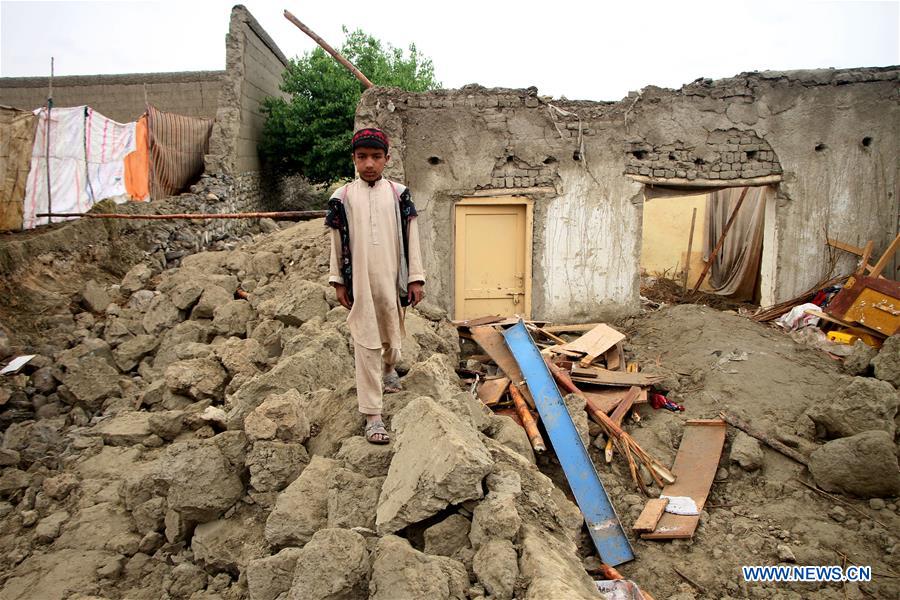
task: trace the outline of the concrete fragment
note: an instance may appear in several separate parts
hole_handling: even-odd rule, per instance
[[[329,528],[318,531],[300,551],[297,558],[293,582],[287,596],[288,600],[347,600],[367,598],[368,589],[369,559],[365,539],[360,534],[344,529]]]
[[[197,302],[191,312],[191,319],[208,319],[213,318],[215,309],[233,300],[234,295],[234,291],[229,291],[217,285],[209,285],[204,288]]]
[[[278,548],[287,546],[304,544],[310,540],[313,534],[327,525],[328,474],[331,470],[338,467],[338,462],[319,456],[314,456],[301,475],[278,495],[275,506],[266,521],[265,528],[265,537],[269,544]]]
[[[277,274],[281,271],[281,261],[278,255],[269,251],[260,251],[252,254],[249,267],[249,273],[255,277],[264,276],[269,276]]]
[[[143,289],[152,277],[153,273],[151,269],[144,263],[138,263],[131,268],[124,276],[120,284],[121,291],[130,294]]]
[[[460,514],[452,514],[442,521],[426,529],[424,533],[424,553],[432,555],[452,556],[461,549],[469,545],[469,535],[471,524],[467,518]]]
[[[490,540],[482,546],[475,555],[473,562],[474,571],[479,581],[490,595],[498,600],[512,600],[516,579],[519,573],[516,550],[510,540]]]
[[[282,594],[288,592],[293,581],[296,563],[301,554],[301,548],[285,548],[275,555],[250,561],[246,569],[249,596],[250,600],[275,600]]]
[[[375,529],[375,513],[383,478],[371,479],[343,468],[336,468],[330,474],[328,479],[327,514],[327,527],[332,528],[340,528],[351,529],[355,527],[363,527],[369,529]]]
[[[335,457],[335,458],[343,463],[345,467],[369,478],[386,476],[388,472],[393,455],[393,447],[389,444],[379,445],[368,443],[363,436],[355,436],[345,439]]]
[[[482,497],[482,481],[491,470],[493,462],[476,431],[462,422],[459,418],[430,398],[421,397],[412,401],[392,420],[396,436],[395,454],[382,489],[377,512],[377,527],[380,534],[393,532],[435,514],[451,503],[455,504]]]
[[[896,429],[894,421],[900,405],[900,394],[890,383],[869,377],[854,377],[836,390],[834,396],[809,408],[805,414],[816,424],[816,432],[818,437],[829,439],[851,436],[868,430],[882,430],[894,435]]]
[[[157,336],[151,335],[137,335],[126,340],[119,344],[113,351],[113,355],[119,370],[126,373],[134,369],[144,357],[152,353],[156,348],[159,341]]]
[[[119,380],[119,374],[107,361],[97,356],[85,356],[75,365],[67,369],[63,377],[63,383],[67,389],[66,397],[72,402],[90,410],[99,409],[105,399],[120,395]]]
[[[305,448],[300,443],[290,443],[260,440],[254,443],[246,458],[246,465],[250,472],[250,485],[259,492],[277,492],[283,489],[298,477],[309,462],[309,457]]]
[[[227,376],[226,372],[217,360],[210,358],[198,358],[175,362],[165,369],[165,377],[167,386],[173,393],[186,395],[197,400],[220,398],[223,393]]]
[[[303,279],[296,279],[283,289],[283,293],[277,298],[265,302],[260,307],[260,313],[267,314],[288,326],[298,326],[316,317],[324,318],[329,309],[325,296],[326,287]]]
[[[527,586],[526,592],[522,597],[526,600],[541,600],[551,598],[565,598],[569,600],[596,600],[602,597],[591,579],[584,570],[578,557],[574,543],[570,541],[563,541],[536,527],[527,524],[522,527],[521,546],[520,570]]]
[[[47,496],[55,500],[62,500],[66,498],[70,492],[78,487],[78,479],[73,473],[61,473],[61,474],[45,478],[42,483],[42,490]]]
[[[174,600],[188,600],[193,594],[202,590],[207,586],[207,577],[205,572],[198,566],[189,562],[182,562],[176,566],[164,576],[163,588],[167,595]]]
[[[268,552],[263,536],[263,523],[254,515],[239,512],[227,519],[221,519],[202,524],[197,526],[191,539],[191,546],[196,561],[210,572],[226,572],[235,577],[246,568],[250,561],[266,556]]]
[[[85,284],[82,294],[82,304],[88,310],[94,313],[103,313],[111,301],[111,299],[105,285],[99,283],[93,279],[89,279]]]
[[[150,413],[139,411],[121,413],[103,420],[89,431],[90,435],[97,435],[103,438],[105,444],[116,446],[127,446],[139,443],[145,438],[152,433],[150,426]]]
[[[159,294],[150,290],[138,290],[132,294],[127,303],[127,308],[142,314],[148,311],[154,298]]]
[[[164,330],[173,326],[177,323],[182,320],[178,309],[171,301],[168,296],[162,294],[155,297],[144,315],[142,320],[142,324],[146,333],[150,335],[156,335]]]
[[[477,549],[484,543],[491,539],[501,539],[514,540],[522,524],[522,520],[518,513],[515,497],[510,494],[502,494],[490,492],[484,500],[476,506],[473,512],[472,524],[469,537],[473,547]]]
[[[876,378],[890,383],[896,388],[900,388],[900,334],[895,334],[885,340],[882,347],[879,351],[877,356],[872,359],[871,363],[874,368],[874,374]]]
[[[151,433],[157,435],[164,440],[170,441],[173,440],[180,434],[184,427],[185,415],[184,411],[178,410],[172,410],[168,411],[160,411],[149,413],[148,425]]]
[[[302,443],[308,439],[310,431],[310,426],[302,407],[302,402],[299,392],[294,388],[284,393],[271,395],[251,413],[246,418],[244,422],[244,429],[250,439],[257,440],[267,440],[276,439],[289,442]]]
[[[850,354],[843,359],[842,370],[851,375],[865,375],[869,369],[872,360],[878,353],[878,351],[861,340],[857,340],[853,345]]]
[[[825,490],[833,492],[842,492],[865,498],[894,496],[900,494],[900,469],[892,436],[884,431],[867,431],[856,435],[831,441],[825,444],[811,454],[809,468],[817,484]]]
[[[65,511],[58,511],[40,520],[35,528],[35,538],[38,543],[48,544],[54,540],[59,536],[61,527],[70,517],[69,513]]]
[[[217,518],[235,503],[243,493],[243,484],[222,453],[214,443],[193,440],[175,443],[168,447],[160,462],[157,478],[168,484],[167,502],[170,508],[178,512],[186,519],[199,523],[203,523]]]
[[[264,364],[267,358],[262,346],[256,339],[242,339],[235,337],[231,337],[223,343],[214,347],[215,354],[230,374],[244,373],[255,374],[259,372],[258,365]]]
[[[214,309],[212,327],[216,333],[226,336],[233,336],[244,337],[247,333],[247,323],[255,318],[255,312],[249,302],[245,300],[231,300],[219,306]]]
[[[379,540],[375,550],[369,589],[369,600],[395,600],[399,598],[427,598],[435,600],[464,600],[469,584],[468,575],[463,563],[444,557],[429,556],[412,548],[407,540],[393,535],[387,535]]]
[[[754,471],[760,469],[764,463],[764,457],[762,448],[759,442],[742,431],[738,431],[732,444],[730,455],[731,462],[738,463],[745,471]]]
[[[138,532],[146,534],[163,530],[165,526],[166,504],[165,498],[161,497],[153,497],[138,505],[132,510],[132,516],[135,522]]]
[[[536,462],[534,452],[526,432],[523,427],[517,424],[511,417],[504,415],[493,415],[490,422],[490,426],[486,432],[491,438],[511,449],[533,464]]]

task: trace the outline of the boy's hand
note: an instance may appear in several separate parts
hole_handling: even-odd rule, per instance
[[[413,307],[420,303],[425,296],[424,289],[424,284],[421,282],[408,283],[408,300]]]
[[[333,284],[335,289],[338,302],[344,307],[349,310],[353,309],[352,308],[352,303],[349,297],[346,285],[334,283],[336,284]]]

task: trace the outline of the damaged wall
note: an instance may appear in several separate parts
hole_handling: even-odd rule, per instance
[[[769,207],[763,268],[763,303],[784,300],[813,285],[828,271],[829,256],[825,235],[859,246],[873,238],[876,249],[884,249],[897,231],[898,151],[892,140],[900,124],[896,87],[898,68],[869,69],[752,73],[721,81],[699,80],[676,91],[649,87],[616,103],[557,101],[537,95],[537,90],[488,89],[475,86],[417,94],[378,88],[366,91],[357,111],[357,125],[379,125],[391,135],[394,146],[388,176],[408,182],[420,209],[431,296],[452,310],[453,280],[453,207],[460,199],[473,196],[524,195],[534,199],[532,316],[549,320],[605,318],[638,310],[643,183],[671,186],[696,186],[777,184],[776,204]],[[854,264],[852,256],[840,256],[837,267],[845,272]]]
[[[88,105],[107,117],[119,122],[132,122],[145,112],[146,102],[164,111],[190,116],[215,118],[224,71],[197,71],[192,72],[120,74],[111,75],[59,76],[53,78],[54,107],[62,107]],[[0,79],[0,104],[30,110],[45,106],[48,92],[48,77],[13,77]]]

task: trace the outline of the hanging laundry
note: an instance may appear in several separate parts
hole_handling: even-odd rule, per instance
[[[156,199],[178,194],[197,181],[204,170],[204,157],[208,152],[213,120],[204,118],[183,116],[158,110],[152,106],[148,108],[149,119],[148,124],[152,165],[152,197]]]
[[[35,130],[36,116],[31,112],[0,106],[0,231],[13,231],[22,229],[23,219],[23,204],[30,165]]]
[[[148,138],[147,115],[145,114],[138,119],[135,129],[135,150],[125,157],[125,186],[127,194],[132,201],[150,201],[149,158],[149,147]]]
[[[118,203],[127,202],[125,179],[125,157],[135,150],[135,133],[136,123],[119,123],[108,118],[88,107],[85,112],[85,143],[87,167],[86,185],[91,204],[107,199],[112,199]]]

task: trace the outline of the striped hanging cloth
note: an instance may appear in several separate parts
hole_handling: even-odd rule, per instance
[[[204,170],[204,156],[208,153],[209,141],[213,124],[212,119],[179,115],[161,111],[149,105],[148,110],[148,126],[150,142],[151,164],[151,195],[154,200],[178,194],[197,181]]]

